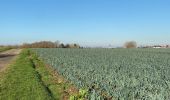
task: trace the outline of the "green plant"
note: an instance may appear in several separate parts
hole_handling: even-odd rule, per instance
[[[75,94],[70,96],[69,100],[86,100],[88,94],[88,90],[86,89],[80,89],[78,94]]]
[[[169,78],[170,69],[169,64],[170,66],[170,50],[168,49],[33,49],[46,63],[50,65],[55,69],[68,80],[69,80],[80,89],[85,87],[90,90],[95,90],[95,92],[89,92],[94,95],[91,97],[100,98],[114,98],[115,100],[120,99],[128,99],[126,100],[149,98],[149,100],[153,100],[158,97],[163,99],[168,100],[167,98],[170,98],[169,86],[167,83],[169,84],[170,76]]]

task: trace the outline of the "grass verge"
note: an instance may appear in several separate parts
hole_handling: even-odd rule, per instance
[[[0,52],[1,52],[12,49],[13,48],[7,47],[0,47]]]
[[[44,84],[48,89],[50,93],[53,97],[56,100],[69,100],[72,95],[78,94],[78,90],[71,84],[62,77],[62,76],[58,74],[56,70],[55,70],[49,66],[48,66],[39,58],[38,57],[35,53],[32,52],[31,54],[31,58],[36,67],[35,68],[35,69],[39,74],[41,78],[41,79]]]
[[[29,56],[30,54],[28,50],[23,50],[21,54],[20,54],[16,60],[16,62],[8,68],[8,69],[4,74],[2,78],[1,76],[0,85],[0,100],[32,100],[30,99],[37,100],[52,100],[53,98],[48,91],[44,86],[44,85],[41,80],[39,75],[38,74],[35,70],[35,67]]]
[[[0,100],[32,100],[30,99],[37,100],[73,100],[69,98],[73,96],[72,95],[78,94],[78,90],[71,84],[65,80],[64,79],[63,77],[56,73],[57,72],[50,67],[45,65],[42,60],[39,59],[36,55],[36,54],[27,49],[26,49],[24,50],[23,50],[14,63],[10,66],[8,68],[5,72],[1,73],[0,74],[0,79],[1,77],[0,84]],[[73,99],[76,100],[78,99]]]

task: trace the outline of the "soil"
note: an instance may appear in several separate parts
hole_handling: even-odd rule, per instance
[[[20,53],[21,49],[10,49],[12,50],[8,50],[4,52],[1,52],[0,55],[0,71],[1,71],[6,68],[6,66],[12,62],[12,61],[16,56],[17,55]]]

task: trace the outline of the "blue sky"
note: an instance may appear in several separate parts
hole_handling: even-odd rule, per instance
[[[49,40],[54,41],[58,40],[65,43],[72,43],[76,42],[82,45],[108,45],[110,44],[115,46],[122,45],[124,42],[133,40],[138,42],[139,45],[146,44],[170,44],[170,0],[0,0],[0,44],[16,44],[26,42],[31,42],[43,40]]]

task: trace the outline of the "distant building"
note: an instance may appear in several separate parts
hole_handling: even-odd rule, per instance
[[[170,48],[170,46],[168,45],[160,45],[156,46],[153,46],[153,48]]]
[[[140,48],[170,48],[170,45],[155,45],[153,46],[143,46]]]
[[[162,48],[162,46],[158,45],[156,45],[151,48]]]

